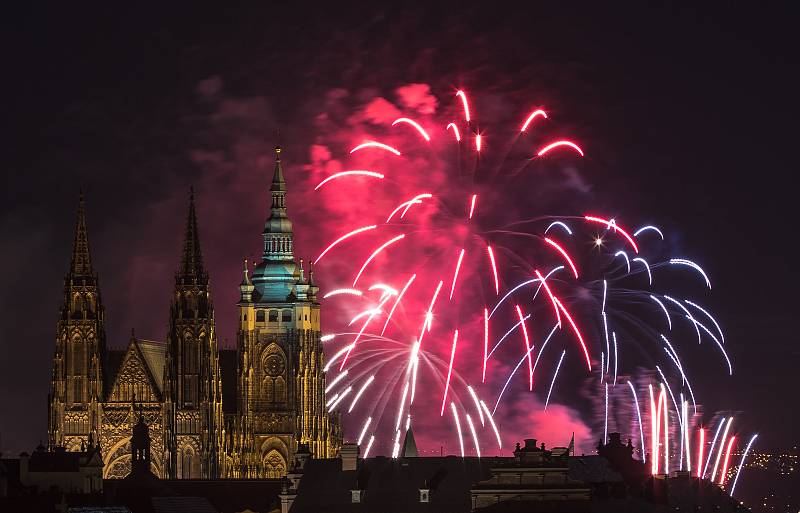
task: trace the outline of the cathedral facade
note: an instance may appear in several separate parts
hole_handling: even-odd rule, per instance
[[[151,439],[151,472],[162,478],[276,478],[287,474],[298,452],[309,452],[318,458],[336,457],[342,438],[339,415],[326,411],[324,359],[320,335],[320,307],[312,274],[295,261],[293,250],[293,228],[286,209],[286,185],[280,158],[280,148],[276,148],[276,166],[270,189],[271,200],[270,215],[264,227],[262,260],[250,271],[246,261],[239,290],[237,348],[231,351],[218,348],[209,276],[203,263],[193,194],[190,198],[183,249],[175,279],[165,342],[138,339],[132,331],[126,350],[110,350],[106,344],[105,315],[98,278],[92,266],[83,197],[78,208],[73,249],[58,322],[50,391],[48,398],[48,445],[77,451],[84,445],[100,444],[104,465],[103,478],[123,478],[131,471],[130,436],[140,417],[148,427]]]

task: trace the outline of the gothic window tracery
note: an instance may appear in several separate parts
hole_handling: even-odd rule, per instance
[[[266,455],[263,461],[264,477],[274,479],[282,478],[286,472],[286,464],[284,458],[278,451],[273,449]]]

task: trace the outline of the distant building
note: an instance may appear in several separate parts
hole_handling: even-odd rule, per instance
[[[209,277],[203,263],[194,198],[190,197],[182,253],[175,279],[165,343],[138,339],[133,333],[125,351],[107,349],[105,315],[98,276],[92,264],[83,197],[79,202],[72,255],[64,286],[64,296],[57,325],[48,408],[48,448],[52,451],[61,446],[74,453],[92,438],[103,446],[103,478],[123,478],[131,472],[130,432],[140,417],[148,425],[152,443],[151,471],[160,478],[282,478],[302,443],[318,458],[336,457],[341,441],[340,417],[325,411],[325,378],[320,331],[320,308],[312,275],[294,260],[292,224],[287,214],[286,184],[277,147],[275,171],[270,190],[270,213],[263,232],[262,259],[251,272],[245,263],[239,301],[237,350],[221,352],[218,347]]]

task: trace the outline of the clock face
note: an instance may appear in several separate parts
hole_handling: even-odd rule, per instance
[[[265,365],[265,370],[268,375],[273,377],[282,375],[285,369],[285,365],[282,357],[276,354],[274,354],[269,356],[266,360]]]

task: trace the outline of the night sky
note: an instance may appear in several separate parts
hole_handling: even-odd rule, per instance
[[[438,96],[462,87],[491,99],[501,95],[524,111],[531,104],[545,104],[557,115],[562,132],[582,141],[589,157],[580,167],[594,209],[659,225],[671,234],[675,252],[689,255],[711,274],[715,292],[707,300],[725,329],[736,373],[731,380],[714,371],[696,376],[695,388],[703,388],[708,410],[734,410],[742,433],[760,431],[764,450],[797,444],[796,373],[800,351],[796,333],[798,273],[795,266],[797,121],[796,26],[789,11],[774,6],[752,11],[730,5],[699,7],[555,7],[552,2],[523,8],[449,4],[441,8],[333,7],[292,11],[282,7],[207,9],[195,7],[103,7],[88,12],[54,7],[4,14],[2,104],[4,185],[0,205],[0,233],[3,238],[0,325],[0,431],[4,452],[29,449],[46,436],[46,404],[57,315],[70,253],[79,187],[86,193],[90,242],[107,312],[109,346],[125,347],[132,327],[143,338],[164,340],[174,270],[178,261],[189,186],[197,191],[201,238],[212,281],[219,340],[231,348],[235,339],[235,309],[242,257],[258,255],[272,165],[272,146],[279,140],[286,148],[290,215],[296,220],[300,256],[317,252],[330,224],[316,218],[313,199],[292,199],[292,179],[299,187],[326,94],[338,88],[360,95],[388,94],[406,83],[427,83]]]

